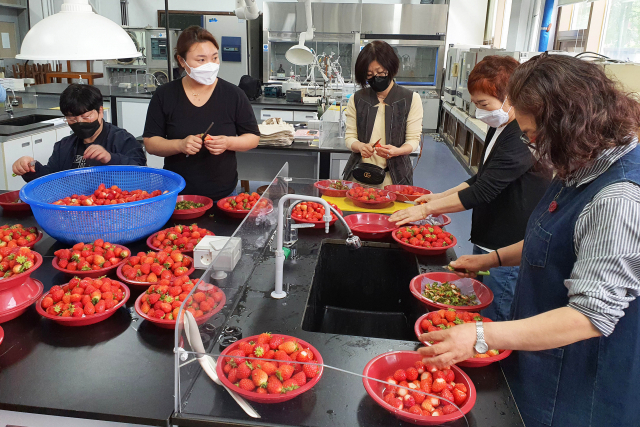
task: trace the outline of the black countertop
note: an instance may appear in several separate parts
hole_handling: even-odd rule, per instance
[[[149,425],[212,426],[296,425],[307,426],[406,426],[379,406],[366,394],[360,378],[329,370],[312,390],[286,403],[271,405],[253,405],[262,416],[259,422],[246,416],[223,389],[214,385],[199,369],[197,364],[191,364],[193,380],[182,386],[185,394],[182,413],[173,415],[174,401],[174,332],[156,327],[136,315],[133,305],[141,291],[133,289],[127,305],[110,318],[97,324],[79,328],[63,327],[40,317],[32,305],[22,316],[3,324],[5,339],[0,348],[0,409]],[[281,301],[268,297],[274,286],[274,264],[272,254],[265,250],[263,260],[257,264],[243,288],[238,305],[225,307],[221,315],[230,317],[227,324],[240,326],[246,336],[266,331],[286,333],[311,342],[321,353],[326,364],[359,374],[372,357],[391,350],[415,350],[417,342],[307,332],[300,326],[321,245],[326,238],[344,239],[345,231],[339,222],[326,235],[322,230],[302,229],[298,246],[300,257],[296,262],[286,261],[284,281],[288,286],[289,296]],[[477,403],[468,416],[470,426],[523,426],[499,365],[494,364],[484,368],[466,368],[478,391]],[[45,292],[53,285],[69,281],[51,267],[53,251],[65,246],[46,236],[33,248],[46,257],[43,264],[32,276],[44,282]],[[219,235],[231,235],[240,222],[227,217],[214,206],[205,216],[193,221]],[[447,255],[417,258],[423,271],[438,270],[456,255],[451,249]],[[36,225],[33,216],[12,218],[5,215],[4,222]],[[134,252],[148,249],[142,240],[126,245]],[[451,426],[465,426],[464,421],[459,420]]]

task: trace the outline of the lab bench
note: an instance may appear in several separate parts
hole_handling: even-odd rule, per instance
[[[479,120],[470,116],[464,111],[446,101],[442,100],[439,125],[439,132],[453,153],[463,166],[472,174],[476,174],[484,146],[488,126]]]

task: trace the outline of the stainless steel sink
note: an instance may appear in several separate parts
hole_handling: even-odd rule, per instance
[[[53,115],[35,114],[31,114],[33,115],[28,115],[6,119],[4,120],[0,120],[0,126],[25,126],[34,124],[49,120],[51,119],[60,118],[60,115]]]

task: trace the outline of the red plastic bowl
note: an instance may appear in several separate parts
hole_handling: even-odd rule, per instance
[[[43,238],[43,232],[40,230],[38,230],[38,232],[35,240],[34,240],[26,245],[25,246],[30,248],[34,248],[32,247]]]
[[[451,219],[448,215],[444,215],[444,213],[442,216],[444,220],[444,223],[439,227],[443,227],[448,225],[451,223]],[[411,225],[419,225],[417,226],[427,225],[420,223],[423,221],[415,221],[417,222],[412,222],[408,224]]]
[[[27,213],[31,213],[31,208],[29,204],[23,202],[15,203],[16,200],[20,199],[19,194],[20,190],[0,194],[0,205],[3,209],[4,212],[20,213],[21,212]]]
[[[389,216],[387,215],[371,213],[357,213],[343,217],[353,233],[363,239],[368,240],[380,240],[386,238],[396,227],[394,223],[389,222]]]
[[[0,292],[0,323],[4,323],[17,317],[24,313],[30,305],[34,303],[42,294],[44,287],[42,283],[38,280],[29,278],[20,286],[14,287]]]
[[[124,266],[124,263],[121,263],[117,268],[116,273],[117,277],[122,281],[133,286],[141,286],[147,288],[156,283],[147,282],[133,281],[126,278],[123,273],[122,270]],[[185,275],[188,276],[194,272],[195,268],[193,258],[185,255],[185,257],[191,259],[191,266]],[[172,281],[174,280],[176,279],[172,279]]]
[[[308,223],[313,224],[316,226],[313,228],[324,229],[326,223],[322,220],[314,221],[306,219],[295,218],[291,218],[297,223]],[[330,222],[330,226],[334,225],[338,218],[336,217],[337,218],[331,220]],[[340,213],[341,217],[343,215],[342,211],[339,208],[335,207],[334,208]]]
[[[363,383],[366,391],[378,404],[388,411],[395,415],[398,419],[419,425],[438,425],[459,419],[463,414],[467,414],[473,407],[476,401],[476,390],[474,385],[468,375],[455,365],[451,366],[451,370],[455,373],[455,383],[464,383],[468,391],[468,396],[466,401],[459,409],[463,412],[457,411],[451,414],[435,417],[415,415],[403,410],[398,410],[384,401],[382,395],[385,388],[385,383],[372,380],[371,378],[379,379],[383,381],[394,373],[398,369],[405,369],[423,358],[419,353],[411,351],[394,351],[379,355],[372,359],[365,367],[363,373]]]
[[[125,292],[123,300],[110,309],[102,313],[88,316],[84,315],[81,318],[53,316],[47,313],[41,306],[42,300],[50,293],[48,292],[38,299],[36,306],[37,312],[43,317],[65,326],[83,326],[95,324],[110,317],[121,307],[126,303],[130,296],[130,290],[126,285],[118,281]]]
[[[34,266],[30,269],[24,272],[10,277],[5,279],[0,279],[0,292],[23,284],[29,279],[31,274],[35,271],[42,265],[43,261],[43,257],[37,252],[33,251],[35,255],[35,261]],[[0,311],[3,307],[0,303]]]
[[[485,285],[477,280],[473,280],[474,291],[480,303],[480,304],[472,306],[454,306],[436,303],[430,301],[421,295],[421,282],[423,278],[444,283],[444,282],[457,280],[461,278],[454,273],[444,272],[433,272],[422,274],[414,277],[410,283],[410,290],[414,297],[431,309],[432,311],[453,308],[460,311],[478,312],[490,305],[494,297],[492,291]]]
[[[458,366],[469,367],[482,367],[498,361],[503,359],[509,356],[513,352],[510,350],[505,350],[505,351],[496,356],[485,358],[471,358],[466,360],[462,362],[457,363]],[[426,318],[429,313],[426,313],[417,320],[414,326],[414,331],[418,340],[420,341],[420,336],[424,333],[423,329],[421,328],[421,324],[422,320]],[[432,344],[428,342],[421,341],[425,346],[431,346]],[[490,321],[489,319],[482,317],[486,321]]]
[[[0,327],[0,345],[1,345],[4,339],[4,332],[3,328]]]
[[[389,191],[395,193],[398,201],[414,201],[420,197],[425,195],[433,193],[429,190],[428,190],[421,187],[404,185],[388,185],[383,188]],[[424,193],[419,195],[408,195],[400,193],[400,191],[407,188],[411,188],[410,189],[415,192],[419,192]]]
[[[397,229],[394,229],[391,235],[393,239],[399,244],[408,252],[417,254],[422,255],[428,255],[428,256],[444,254],[447,250],[456,246],[457,242],[456,237],[451,234],[452,244],[446,247],[438,248],[417,247],[404,242],[398,238],[396,233]]]
[[[382,202],[370,201],[366,201],[360,200],[352,196],[347,192],[346,197],[351,200],[355,206],[368,209],[382,209],[391,206],[395,202],[396,198],[396,194],[392,192],[385,190],[380,190],[382,194],[387,196],[388,200]]]
[[[217,205],[218,208],[229,216],[233,218],[243,218],[248,215],[249,211],[242,211],[224,208],[223,206],[229,197],[218,200]],[[267,199],[266,200],[268,204],[264,209],[265,209],[264,213],[267,214],[273,212],[273,204],[271,200]]]
[[[138,315],[147,320],[153,323],[161,328],[168,329],[175,329],[176,320],[168,320],[153,318],[149,316],[142,312],[141,307],[141,301],[146,292],[143,292],[136,300],[135,305],[135,309]],[[210,318],[214,315],[220,312],[224,306],[226,302],[226,296],[222,290],[223,289],[217,288],[224,294],[222,299],[215,308],[205,315],[195,318],[198,325],[200,325],[204,323]]]
[[[177,202],[184,201],[190,201],[196,203],[201,203],[205,205],[199,208],[183,210],[174,210],[172,217],[172,219],[180,220],[197,218],[203,216],[206,211],[210,209],[213,205],[212,199],[203,196],[193,195],[179,195],[177,198]]]
[[[146,242],[148,247],[154,251],[157,252],[163,251],[160,248],[153,246],[152,242],[156,235],[157,237],[158,232],[154,233],[148,237]],[[192,250],[183,249],[178,251],[184,254],[191,253],[194,251]],[[215,233],[210,235],[215,236]]]
[[[60,268],[58,264],[58,258],[59,257],[55,256],[52,261],[52,266],[56,269],[64,273],[82,278],[88,277],[89,278],[97,278],[106,275],[111,271],[122,265],[126,260],[126,258],[122,259],[119,263],[106,268],[104,268],[97,270],[92,270],[84,271],[78,270],[74,271]],[[114,246],[119,247],[124,250],[127,250],[131,254],[130,250],[124,246],[115,244]]]
[[[324,367],[320,366],[317,375],[301,387],[297,389],[284,394],[277,395],[273,394],[259,394],[255,392],[241,389],[230,382],[226,377],[223,370],[226,364],[224,356],[234,350],[238,349],[239,342],[257,340],[258,335],[248,337],[234,343],[223,351],[218,359],[216,370],[218,376],[220,380],[226,387],[252,402],[269,404],[285,402],[298,396],[309,390],[318,383],[324,371]],[[295,340],[304,348],[309,348],[313,353],[319,365],[323,364],[323,360],[318,350],[307,342],[288,335],[274,334],[276,336],[282,337],[285,341],[291,339]]]
[[[338,190],[330,187],[330,184],[335,182],[342,181],[342,183],[348,186],[350,188],[357,187],[361,186],[358,184],[350,181],[338,180],[322,180],[314,183],[314,187],[318,189],[321,194],[330,197],[345,197],[348,190]]]

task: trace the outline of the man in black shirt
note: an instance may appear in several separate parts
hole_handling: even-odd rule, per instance
[[[43,165],[28,156],[23,156],[13,164],[13,172],[17,175],[21,175],[26,182],[51,173],[70,169],[104,165],[127,165],[146,166],[146,157],[140,143],[128,132],[104,121],[103,100],[100,92],[95,86],[72,84],[61,93],[60,102],[60,109],[71,129],[73,134],[57,142],[54,147],[53,152],[47,164]]]

